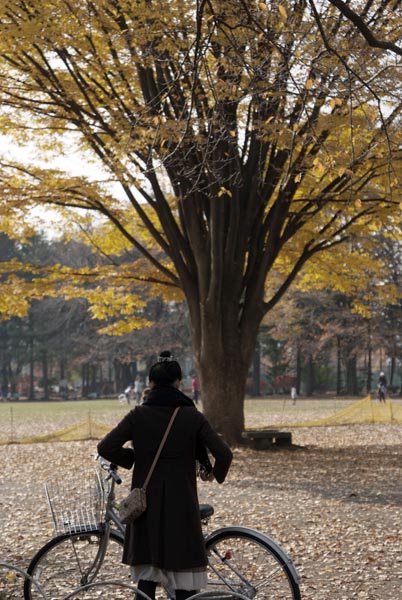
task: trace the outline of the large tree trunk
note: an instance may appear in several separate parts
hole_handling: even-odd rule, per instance
[[[228,443],[234,445],[243,443],[242,433],[245,425],[244,418],[244,401],[247,377],[254,350],[255,342],[260,321],[260,316],[257,310],[250,312],[248,318],[243,321],[240,327],[237,321],[239,312],[235,304],[222,302],[222,308],[201,313],[201,317],[193,331],[193,341],[197,364],[197,369],[200,376],[204,413],[214,427],[224,438]]]
[[[236,444],[241,443],[245,424],[244,419],[244,402],[246,379],[246,374],[239,356],[227,355],[224,352],[218,361],[204,360],[200,365],[200,374],[203,404],[204,413],[213,425],[222,435],[229,444]]]

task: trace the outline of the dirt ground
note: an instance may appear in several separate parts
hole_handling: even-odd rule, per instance
[[[239,524],[260,530],[272,537],[290,554],[302,576],[302,600],[398,600],[402,598],[402,425],[360,425],[336,427],[296,429],[292,431],[295,448],[263,451],[236,448],[233,466],[225,485],[200,484],[200,500],[215,505],[215,514],[209,528],[233,524]],[[0,561],[12,562],[25,569],[31,556],[54,532],[43,490],[43,482],[57,472],[64,472],[66,480],[74,481],[74,474],[91,464],[96,442],[62,443],[0,446]]]

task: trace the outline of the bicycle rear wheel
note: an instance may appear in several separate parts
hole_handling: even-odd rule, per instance
[[[206,538],[206,546],[209,564],[208,578],[209,582],[208,589],[216,591],[216,598],[219,598],[219,592],[235,592],[247,598],[254,598],[258,600],[300,600],[299,576],[291,560],[280,547],[270,538],[254,530],[241,527],[227,527],[214,532]]]
[[[98,555],[98,551],[104,535],[98,528],[87,532],[67,534],[62,534],[52,539],[38,551],[29,564],[27,574],[41,585],[47,596],[53,600],[61,600],[75,589],[92,581],[95,575],[89,571]],[[121,563],[122,558],[123,538],[120,533],[112,530],[110,534],[105,558],[96,576],[96,580],[118,580],[130,583],[128,567]],[[26,578],[24,585],[24,600],[38,600],[42,597],[35,589],[32,579]],[[99,597],[95,588],[87,591],[85,596],[80,596],[80,598],[90,599]],[[117,596],[121,598],[133,598],[127,590],[127,595]]]

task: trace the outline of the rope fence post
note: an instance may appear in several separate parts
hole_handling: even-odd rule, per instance
[[[13,412],[13,408],[11,405],[10,410],[10,443],[13,443],[14,441],[14,421]]]

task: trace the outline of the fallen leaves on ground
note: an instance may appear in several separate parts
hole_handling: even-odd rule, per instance
[[[209,525],[209,529],[235,524],[255,528],[274,538],[291,556],[302,576],[302,600],[383,600],[399,598],[402,580],[402,556],[400,551],[402,535],[401,459],[402,447],[402,426],[368,425],[299,429],[292,430],[295,449],[259,451],[242,448],[235,449],[234,463],[225,485],[201,483],[199,489],[200,501],[214,504],[215,514]],[[80,474],[92,464],[96,442],[79,442],[26,445],[11,445],[0,447],[0,515],[1,541],[0,562],[10,562],[24,569],[33,553],[54,534],[42,483],[58,472],[79,483]],[[122,469],[122,473],[128,483],[128,474]]]

